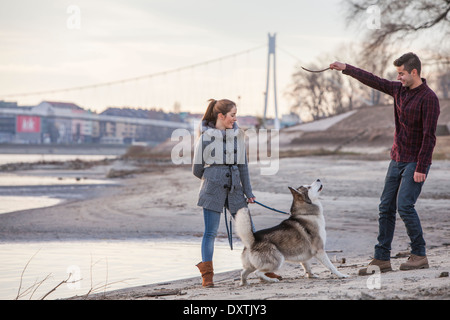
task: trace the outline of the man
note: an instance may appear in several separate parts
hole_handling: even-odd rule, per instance
[[[400,270],[429,268],[422,229],[419,217],[415,209],[415,205],[427,176],[432,160],[432,154],[436,141],[435,133],[440,109],[437,95],[426,85],[426,80],[420,77],[421,63],[418,57],[413,53],[406,53],[393,62],[398,72],[397,81],[391,81],[380,78],[368,72],[340,62],[335,62],[330,65],[331,69],[338,70],[375,89],[390,95],[394,98],[395,128],[394,142],[391,151],[391,161],[387,173],[379,207],[379,226],[378,243],[375,247],[375,256],[368,266],[376,266],[383,272],[391,271],[390,257],[391,245],[393,238],[397,211],[405,224],[408,235],[411,241],[411,254],[407,261],[400,266]],[[360,275],[371,274],[375,270],[370,267],[359,270]]]

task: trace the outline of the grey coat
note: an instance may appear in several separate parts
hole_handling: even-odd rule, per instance
[[[199,197],[197,205],[213,211],[220,212],[226,206],[232,214],[236,213],[239,208],[247,207],[246,197],[250,198],[254,197],[250,182],[247,159],[245,149],[244,133],[235,123],[233,129],[225,130],[219,130],[215,128],[214,124],[202,122],[201,134],[195,146],[194,163],[192,168],[193,174],[201,180],[201,184],[199,193]]]

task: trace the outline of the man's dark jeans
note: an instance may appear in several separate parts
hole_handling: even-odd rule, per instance
[[[379,211],[379,226],[378,243],[375,247],[375,259],[384,260],[390,260],[391,243],[394,235],[396,215],[397,210],[406,227],[407,233],[411,241],[411,253],[416,255],[423,256],[426,254],[425,249],[425,243],[419,217],[415,209],[415,204],[421,192],[423,184],[414,182],[414,174],[417,163],[412,163],[398,162],[391,160],[386,176],[384,189],[380,200]]]

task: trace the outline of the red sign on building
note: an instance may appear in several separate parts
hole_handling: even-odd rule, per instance
[[[41,128],[40,117],[36,116],[17,116],[17,132],[26,133],[39,133]]]

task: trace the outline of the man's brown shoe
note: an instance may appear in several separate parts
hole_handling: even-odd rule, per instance
[[[429,266],[428,261],[426,256],[420,256],[412,254],[411,254],[407,261],[407,262],[404,263],[400,265],[400,270],[407,270],[422,269],[429,268]]]
[[[360,269],[358,274],[361,276],[369,275],[373,274],[377,271],[377,267],[378,267],[380,272],[382,273],[387,272],[392,270],[391,264],[389,260],[386,261],[384,260],[373,259],[369,264],[370,265],[366,268]]]

